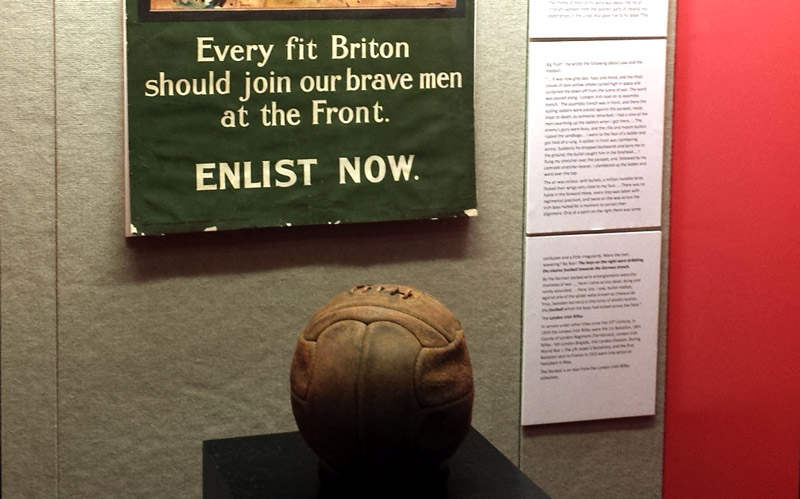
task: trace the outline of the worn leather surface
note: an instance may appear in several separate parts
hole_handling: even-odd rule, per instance
[[[472,371],[463,331],[458,320],[445,306],[427,294],[408,286],[376,285],[358,287],[339,294],[314,315],[299,338],[291,369],[291,396],[294,415],[303,438],[328,466],[341,473],[402,473],[435,469],[454,452],[469,430],[474,392]]]

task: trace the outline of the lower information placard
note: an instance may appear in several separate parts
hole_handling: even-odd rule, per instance
[[[522,424],[526,425],[650,415],[655,415],[661,245],[661,231],[537,237],[527,238],[523,370]]]

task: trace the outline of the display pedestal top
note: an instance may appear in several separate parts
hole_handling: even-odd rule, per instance
[[[308,447],[298,432],[205,441],[203,445],[203,499],[323,499],[344,497],[350,499],[365,497],[376,498],[407,497],[409,487],[418,487],[412,496],[416,499],[548,499],[550,498],[478,432],[472,428],[463,444],[449,461],[441,482],[433,481],[418,484],[400,483],[377,484],[378,490],[368,491],[360,490],[344,491],[338,486],[321,486],[318,471],[318,459]]]

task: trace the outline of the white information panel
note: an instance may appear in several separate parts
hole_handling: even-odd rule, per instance
[[[530,38],[588,38],[611,37],[666,37],[668,28],[668,11],[669,5],[667,0],[530,0]]]
[[[524,425],[651,415],[655,414],[658,332],[661,231],[582,235],[528,237],[526,247],[525,317],[523,358],[522,421]]]
[[[526,230],[528,234],[634,228],[660,227],[661,212],[666,54],[666,39],[650,40],[539,42],[531,44],[529,68],[527,217]]]

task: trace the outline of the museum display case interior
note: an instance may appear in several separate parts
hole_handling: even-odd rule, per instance
[[[800,490],[800,381],[799,232],[800,80],[800,4],[796,1],[670,0],[666,35],[587,36],[595,49],[636,37],[636,50],[657,52],[664,86],[661,152],[649,199],[658,199],[642,219],[600,232],[604,244],[651,245],[627,259],[649,279],[651,341],[642,404],[609,404],[636,417],[564,417],[562,410],[595,409],[604,392],[579,392],[584,399],[549,395],[553,412],[525,411],[525,403],[546,392],[523,377],[529,278],[537,268],[526,239],[537,238],[539,255],[570,237],[594,237],[596,230],[552,225],[544,236],[526,225],[531,204],[529,158],[529,51],[573,58],[577,36],[530,38],[527,0],[475,1],[474,50],[442,56],[434,28],[424,32],[430,59],[455,65],[440,88],[420,92],[383,137],[397,150],[372,152],[343,170],[344,187],[379,186],[378,175],[398,179],[419,204],[449,216],[413,218],[413,203],[395,203],[390,189],[364,199],[332,194],[330,204],[301,213],[304,226],[261,211],[252,218],[260,228],[220,230],[234,215],[165,236],[134,234],[126,219],[126,110],[142,111],[143,97],[126,108],[122,2],[8,2],[0,14],[0,454],[3,499],[246,498],[270,489],[280,498],[334,497],[351,484],[342,471],[390,465],[409,474],[408,455],[435,470],[411,488],[418,497],[587,498],[797,498]],[[254,158],[226,156],[190,165],[190,191],[228,199],[265,179],[232,166]],[[190,151],[225,150],[231,140],[198,139],[188,118],[185,127],[168,136],[151,119],[135,130],[166,158],[170,139],[191,140]],[[314,330],[314,321],[337,308],[330,300],[344,291],[379,301],[381,320],[369,306],[342,313],[334,329]],[[172,210],[159,226],[201,207],[180,202],[148,180],[133,206],[146,215],[157,198]],[[439,156],[430,170],[417,155],[408,180],[399,159],[411,136]],[[368,223],[319,221],[344,205],[344,213],[365,213],[371,203],[383,210]],[[303,164],[296,163],[293,186],[283,190],[287,207],[302,206]],[[286,3],[237,0],[228,7],[235,17]],[[339,447],[347,430],[376,438],[376,449]],[[334,149],[364,146],[366,134],[324,135]],[[450,149],[460,165],[474,163],[474,180],[445,167]],[[388,71],[397,63],[378,58],[351,63]],[[156,179],[150,157],[134,164],[144,179]],[[394,413],[380,410],[395,395],[410,404]],[[405,492],[410,485],[396,476],[377,485]],[[374,347],[380,366],[361,360],[359,347]],[[403,296],[436,297],[415,312]],[[415,187],[432,170],[441,188]],[[475,70],[467,86],[458,89],[453,75]],[[146,111],[169,117],[174,101]],[[291,179],[270,162],[271,181]],[[158,0],[153,8],[174,15],[171,2]],[[359,358],[340,367],[331,360],[348,354]],[[135,39],[155,51],[165,40]],[[413,441],[431,452],[414,454],[405,445]],[[439,116],[450,128],[422,127]],[[413,417],[407,439],[393,440]],[[336,29],[353,29],[348,19],[336,19]],[[391,98],[382,96],[385,113],[394,112]],[[336,426],[350,416],[363,426]],[[423,416],[399,417],[425,406]],[[164,43],[162,56],[180,52]],[[368,38],[352,50],[370,50]],[[339,108],[364,104],[355,98]],[[414,0],[398,11],[420,7]],[[390,8],[377,0],[369,8]]]

